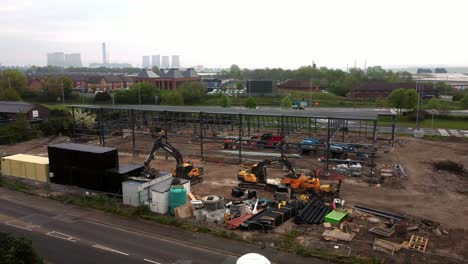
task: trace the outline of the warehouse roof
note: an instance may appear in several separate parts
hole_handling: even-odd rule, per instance
[[[21,154],[15,154],[17,155],[5,156],[7,157],[2,157],[2,159],[19,161],[32,163],[41,164],[49,164],[49,159],[46,157],[35,156],[31,155]]]
[[[0,101],[0,113],[26,113],[33,109],[36,105],[24,102],[16,101]]]
[[[392,116],[396,114],[388,110],[357,108],[311,108],[303,110],[287,110],[276,108],[252,109],[238,108],[230,107],[232,108],[192,106],[173,106],[151,105],[122,105],[116,106],[104,105],[100,106],[96,105],[74,105],[75,108],[96,109],[119,110],[153,111],[158,112],[171,112],[200,113],[200,112],[208,114],[228,114],[235,115],[240,114],[258,116],[281,116],[292,117],[334,119],[357,120],[377,120],[378,116]]]
[[[95,153],[105,153],[107,152],[117,150],[114,148],[105,147],[97,146],[80,144],[70,143],[61,143],[59,144],[49,145],[49,147],[64,149],[71,150],[86,152]]]

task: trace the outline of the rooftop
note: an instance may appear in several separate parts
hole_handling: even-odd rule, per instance
[[[361,120],[377,120],[378,116],[392,116],[396,113],[385,109],[343,108],[310,108],[303,110],[285,110],[277,108],[251,109],[233,107],[229,108],[202,106],[173,106],[151,105],[122,105],[116,106],[104,105],[100,106],[96,105],[74,105],[75,108],[95,109],[114,110],[127,110],[163,112],[194,113],[221,114],[236,115],[240,114],[254,116],[275,116],[296,117],[309,118],[328,119]]]
[[[35,105],[29,103],[17,101],[0,101],[0,112],[3,113],[26,113],[28,112],[35,107]]]

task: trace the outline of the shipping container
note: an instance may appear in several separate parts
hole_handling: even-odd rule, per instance
[[[34,155],[16,154],[18,155],[7,156],[1,158],[1,162],[2,174],[5,175],[23,178],[44,182],[49,182],[49,159],[45,157],[33,156]]]
[[[104,147],[89,145],[69,143],[61,143],[63,144],[48,145],[48,154],[50,162],[51,172],[57,167],[75,167],[91,169],[105,169],[118,168],[119,166],[118,154],[117,149],[113,148]]]

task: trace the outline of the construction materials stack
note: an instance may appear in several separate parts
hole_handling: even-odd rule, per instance
[[[298,215],[295,219],[295,224],[320,224],[324,222],[324,219],[327,214],[333,210],[330,206],[326,206],[323,201],[316,196],[312,196],[306,206],[301,210]]]

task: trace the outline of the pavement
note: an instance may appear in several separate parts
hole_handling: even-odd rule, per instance
[[[319,260],[290,254],[273,248],[220,238],[201,233],[191,232],[147,221],[130,219],[109,214],[91,209],[78,207],[49,199],[12,191],[0,187],[0,231],[29,237],[33,242],[33,246],[48,263],[158,263],[162,264],[171,263],[189,264],[196,263],[215,263],[226,264],[235,263],[238,257],[244,254],[254,252],[264,255],[274,263],[326,263]]]

